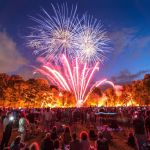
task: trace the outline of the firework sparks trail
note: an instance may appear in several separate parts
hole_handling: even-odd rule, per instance
[[[45,75],[50,79],[53,79],[53,84],[57,85],[60,89],[72,92],[74,93],[76,100],[76,104],[78,105],[82,104],[87,100],[89,95],[93,90],[95,87],[99,87],[101,85],[105,83],[112,84],[110,85],[114,86],[114,84],[106,79],[98,81],[94,84],[91,87],[92,82],[91,82],[93,77],[98,69],[99,69],[98,64],[97,62],[94,67],[90,68],[85,64],[84,65],[80,63],[78,59],[76,57],[75,63],[72,62],[70,65],[69,61],[65,55],[63,55],[62,60],[63,64],[63,68],[64,70],[62,72],[56,68],[48,64],[43,66],[43,69],[38,69],[36,70]]]
[[[89,91],[89,92],[84,100],[85,102],[90,94],[91,92],[92,94],[93,89],[96,87],[98,87],[102,85],[103,84],[108,84],[112,86],[114,89],[115,87],[115,86],[113,82],[106,79],[102,79],[104,80],[100,80],[95,83],[91,88]]]

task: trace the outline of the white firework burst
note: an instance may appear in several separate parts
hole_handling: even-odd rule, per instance
[[[47,59],[45,60],[59,60],[61,55],[64,54],[69,56],[70,57],[75,57],[76,55],[76,41],[75,41],[79,27],[80,22],[76,13],[77,9],[77,7],[71,7],[71,9],[68,9],[67,4],[62,4],[64,5],[58,5],[56,6],[52,5],[54,15],[49,15],[48,12],[43,9],[42,8],[43,15],[39,15],[38,19],[33,17],[32,18],[37,24],[37,26],[33,27],[31,27],[33,33],[31,35],[27,36],[28,40],[28,45],[33,48],[34,48],[34,53],[37,54],[41,55]]]
[[[95,62],[100,62],[102,63],[105,59],[105,53],[109,51],[110,49],[109,45],[110,41],[107,35],[107,32],[104,30],[102,25],[100,21],[97,21],[97,19],[93,19],[93,17],[85,15],[84,14],[82,21],[80,25],[80,31],[78,32],[77,41],[78,45],[77,51],[78,49],[78,56],[82,62],[85,62],[89,64],[90,65],[97,63]]]

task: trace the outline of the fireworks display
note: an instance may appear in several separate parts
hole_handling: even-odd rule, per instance
[[[77,44],[75,39],[77,39],[77,33],[79,29],[79,25],[80,23],[78,17],[76,13],[77,7],[73,7],[70,9],[68,9],[67,4],[64,4],[60,6],[58,4],[56,7],[52,5],[54,16],[50,16],[43,8],[42,13],[44,15],[39,15],[39,17],[38,18],[32,17],[30,18],[37,23],[37,26],[33,27],[31,27],[32,31],[32,35],[27,36],[28,40],[28,44],[29,46],[34,48],[34,53],[43,56],[46,60],[51,61],[53,60],[58,61],[62,54],[64,54],[74,58],[76,54],[76,50]]]
[[[76,100],[77,106],[81,105],[87,100],[89,95],[93,90],[94,88],[99,86],[104,83],[108,83],[114,86],[114,85],[111,81],[107,81],[106,79],[98,81],[94,84],[92,84],[92,79],[98,69],[99,71],[99,65],[104,61],[105,57],[105,53],[109,51],[109,39],[106,34],[106,32],[103,28],[101,22],[87,15],[83,15],[80,20],[77,15],[77,7],[73,7],[69,10],[66,3],[60,6],[58,5],[55,7],[53,4],[52,7],[55,15],[49,15],[48,12],[43,9],[43,15],[39,15],[39,18],[31,17],[37,24],[37,26],[31,28],[33,33],[27,37],[28,41],[28,45],[34,49],[34,53],[39,55],[45,58],[45,64],[40,68],[36,70],[45,75],[46,75],[50,82],[58,86],[60,89],[74,93]],[[60,62],[59,67],[53,64],[52,62]]]
[[[105,83],[107,83],[113,86],[114,88],[114,84],[106,79],[98,81],[94,84],[92,86],[92,79],[95,74],[98,69],[99,71],[99,63],[96,63],[93,68],[88,67],[86,63],[83,66],[78,60],[78,58],[76,58],[75,62],[70,64],[69,61],[65,55],[64,54],[62,58],[63,70],[61,71],[56,67],[55,67],[49,63],[45,64],[40,70],[38,67],[37,71],[43,74],[54,84],[58,86],[59,86],[60,89],[72,92],[75,94],[76,102],[77,106],[81,105],[82,104],[87,100],[89,95],[93,90],[95,87],[99,87],[101,85]]]
[[[43,14],[38,17],[40,18],[36,18],[32,17],[32,18],[37,24],[37,26],[31,28],[32,30],[32,34],[28,36],[27,35],[28,41],[28,45],[33,48],[34,48],[34,53],[40,55],[44,57],[48,60],[53,61],[51,60],[59,61],[60,57],[64,54],[72,59],[76,57],[78,57],[83,63],[87,62],[87,65],[92,65],[96,63],[97,62],[103,62],[105,58],[105,53],[109,51],[109,46],[108,46],[110,41],[108,37],[106,36],[106,32],[102,27],[102,25],[100,21],[98,21],[92,17],[85,15],[79,19],[76,13],[77,9],[77,7],[73,7],[69,10],[66,3],[60,6],[58,4],[56,8],[53,4],[52,7],[54,12],[54,16],[50,16],[44,9],[42,10]]]
[[[77,42],[78,48],[77,46],[78,53],[77,53],[81,61],[84,63],[86,62],[88,64],[92,65],[96,63],[96,62],[100,62],[102,63],[105,59],[105,53],[109,51],[110,49],[108,45],[109,45],[110,41],[108,37],[106,35],[106,31],[104,30],[100,21],[98,21],[92,17],[90,16],[85,15],[84,14],[83,19],[81,26],[80,31],[78,34]]]

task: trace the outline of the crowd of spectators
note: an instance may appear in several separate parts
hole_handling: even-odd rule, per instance
[[[150,112],[149,107],[115,107],[111,108],[103,107],[91,107],[87,108],[57,108],[49,109],[51,108],[29,109],[23,109],[1,108],[0,113],[1,125],[3,130],[0,149],[15,150],[22,150],[20,149],[29,150],[91,150],[109,150],[109,146],[113,139],[112,132],[130,131],[128,137],[126,137],[128,145],[138,150],[149,150],[150,125]],[[10,141],[12,134],[13,130],[17,130],[17,137]],[[78,126],[84,129],[80,131],[77,130]],[[36,140],[38,136],[41,136],[40,140]],[[34,142],[29,142],[31,138]]]

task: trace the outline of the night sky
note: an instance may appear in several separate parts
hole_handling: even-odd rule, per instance
[[[108,31],[108,35],[111,40],[112,44],[113,51],[107,56],[108,59],[100,66],[100,70],[95,79],[102,78],[106,77],[106,78],[115,80],[117,82],[126,82],[137,79],[142,78],[144,74],[150,72],[150,0],[66,0],[68,6],[78,4],[78,12],[79,16],[86,12],[92,15],[96,18],[101,20],[104,25],[105,29]],[[29,16],[35,16],[41,12],[41,8],[45,9],[51,14],[53,13],[51,7],[51,3],[55,4],[57,3],[61,4],[64,0],[0,0],[0,72],[5,72],[11,74],[18,74],[23,75],[26,79],[33,77],[32,72],[33,70],[31,66],[38,66],[39,65],[36,60],[36,56],[34,56],[33,51],[26,46],[26,42],[24,37],[30,33],[28,27],[33,26],[33,21],[29,19]]]

